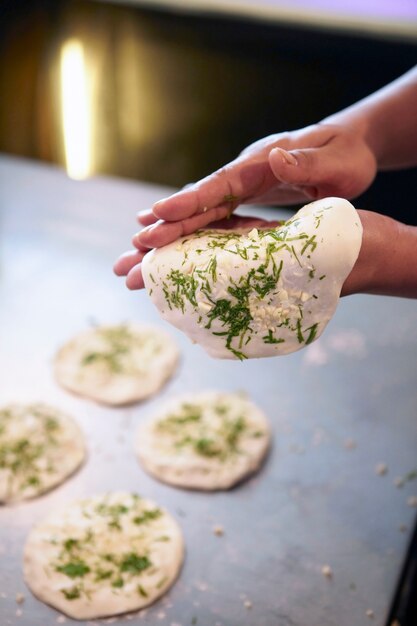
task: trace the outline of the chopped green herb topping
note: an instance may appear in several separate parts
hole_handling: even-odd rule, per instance
[[[63,594],[67,600],[72,600],[80,598],[80,590],[78,587],[74,586],[74,587],[67,589],[63,589],[61,590]]]
[[[224,462],[231,454],[239,453],[239,440],[241,435],[247,428],[246,420],[242,415],[234,417],[230,407],[221,403],[213,406],[208,415],[201,406],[184,404],[180,407],[183,413],[178,409],[174,415],[169,415],[157,423],[156,428],[162,436],[166,433],[170,435],[169,445],[179,451],[185,447],[189,448],[198,455],[210,458],[215,457]]]
[[[159,589],[164,585],[167,580],[167,578],[166,576],[164,577],[157,583],[156,588]]]
[[[8,489],[10,493],[24,491],[29,488],[42,486],[43,473],[52,474],[55,470],[55,465],[50,454],[59,443],[58,437],[63,430],[56,414],[52,408],[44,405],[31,405],[29,406],[14,406],[9,409],[0,410],[0,470],[5,470],[8,475]],[[29,415],[32,419],[31,426],[27,427]]]
[[[278,228],[256,230],[245,237],[233,232],[219,232],[215,230],[201,230],[194,234],[196,238],[204,238],[204,244],[196,251],[201,253],[213,251],[205,265],[191,266],[185,273],[173,268],[167,275],[162,283],[163,292],[166,302],[171,310],[176,308],[185,313],[186,306],[190,305],[198,315],[199,324],[204,324],[202,310],[206,319],[205,329],[209,329],[214,336],[224,337],[225,347],[240,360],[247,358],[245,347],[249,342],[260,321],[253,322],[253,301],[263,301],[273,309],[275,296],[286,291],[280,282],[285,258],[277,258],[277,252],[286,251],[303,268],[301,257],[306,254],[308,258],[318,245],[315,234],[310,236],[305,232],[296,232],[300,225],[300,219],[294,218]],[[239,255],[242,259],[253,261],[263,256],[264,260],[256,267],[251,267],[246,275],[234,279],[222,269],[220,273],[217,253],[219,249],[231,255]],[[293,313],[282,319],[279,313],[270,313],[278,318],[271,321],[271,329],[262,338],[265,344],[278,344],[284,342],[282,338],[276,337],[272,325],[276,329],[282,326],[292,330],[300,343],[304,343],[303,330],[301,326],[303,304],[299,308],[300,315],[297,322]],[[220,281],[221,286],[220,295],[213,296],[213,288]],[[316,269],[308,269],[308,276],[314,279]],[[299,241],[297,251],[294,245]],[[311,342],[315,335],[309,335]],[[188,240],[183,240],[183,247]],[[262,249],[262,255],[257,251]]]
[[[151,510],[146,510],[140,515],[133,518],[133,522],[138,525],[144,524],[150,521],[152,521],[161,517],[162,513],[163,512],[159,509],[155,509]]]
[[[120,572],[129,572],[135,574],[139,574],[143,571],[148,568],[152,565],[151,561],[149,560],[147,556],[140,556],[133,552],[126,555],[123,559],[120,565]]]
[[[239,200],[238,196],[236,196],[232,194],[228,194],[224,196],[223,199],[224,202],[231,202],[231,203],[235,202]]]
[[[269,330],[267,335],[263,337],[262,338],[265,344],[279,344],[284,342],[286,341],[282,338],[277,338],[273,337],[273,333],[272,330]]]
[[[84,354],[81,361],[81,366],[88,367],[89,365],[102,364],[109,371],[116,374],[121,373],[131,373],[137,371],[137,366],[133,365],[130,355],[133,348],[143,348],[148,343],[154,342],[153,337],[147,336],[140,336],[136,333],[132,332],[126,324],[112,327],[97,329],[98,336],[103,340],[103,348]],[[158,350],[158,346],[154,344],[152,347],[155,354]]]
[[[145,589],[144,589],[142,585],[138,585],[137,588],[138,592],[142,597],[147,598],[148,598],[148,594]]]
[[[318,323],[315,323],[315,324],[308,328],[307,328],[305,332],[310,331],[308,336],[305,342],[307,345],[311,343],[315,338],[317,333],[318,327]]]
[[[71,578],[82,577],[86,574],[90,572],[90,568],[82,560],[77,562],[70,562],[64,565],[56,567],[56,571],[62,573]]]
[[[69,552],[71,552],[73,548],[77,547],[79,545],[79,541],[76,539],[70,538],[64,541],[64,549]]]

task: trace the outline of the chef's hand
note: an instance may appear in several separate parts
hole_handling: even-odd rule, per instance
[[[136,249],[121,256],[114,268],[116,275],[128,275],[127,286],[133,289],[143,287],[140,265],[144,255],[150,248],[163,246],[183,236],[226,218],[240,203],[256,203],[286,205],[331,196],[351,198],[358,195],[370,185],[376,173],[375,159],[360,134],[343,126],[318,124],[298,131],[273,135],[258,141],[246,148],[238,158],[211,175],[196,183],[155,204],[152,209],[139,214],[138,219],[144,228],[134,236],[132,242]]]
[[[144,228],[134,239],[133,244],[141,249],[163,246],[184,234],[188,234],[226,216],[242,203],[256,203],[286,205],[331,196],[336,196],[351,199],[365,191],[373,181],[377,170],[395,169],[417,165],[417,126],[416,122],[417,84],[417,66],[403,76],[362,100],[314,125],[299,130],[269,136],[248,146],[238,158],[211,175],[166,199],[160,201],[138,218]]]
[[[141,269],[141,262],[144,256],[150,249],[139,249],[126,252],[119,258],[114,267],[114,271],[119,276],[127,276],[126,283],[128,288],[133,290],[143,288],[144,286]],[[237,215],[230,218],[217,221],[210,224],[211,228],[233,229],[246,228],[246,229],[276,227],[282,222],[276,221],[267,221],[259,218],[240,216]]]
[[[360,133],[343,125],[318,124],[300,130],[272,135],[256,142],[245,149],[238,158],[202,180],[156,203],[151,210],[139,214],[139,221],[144,227],[133,239],[133,243],[139,250],[156,247],[160,247],[228,215],[240,204],[247,203],[285,205],[296,203],[305,203],[315,199],[331,196],[350,198],[357,196],[369,187],[376,174],[376,160]]]

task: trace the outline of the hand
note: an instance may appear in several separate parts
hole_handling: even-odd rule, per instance
[[[139,222],[145,228],[133,237],[133,244],[137,250],[125,253],[117,262],[114,269],[117,275],[128,275],[127,282],[128,287],[134,289],[143,287],[140,265],[144,255],[150,248],[163,246],[182,236],[226,218],[241,203],[253,203],[286,205],[331,196],[351,198],[360,194],[370,185],[376,173],[375,158],[359,133],[338,125],[319,124],[297,131],[272,135],[256,142],[245,149],[237,159],[204,179],[155,204],[152,210],[145,211],[139,214]]]
[[[139,222],[145,227],[133,240],[134,245],[140,249],[164,246],[182,235],[188,234],[228,215],[241,203],[252,203],[284,205],[309,201],[329,196],[337,196],[350,199],[358,195],[368,188],[376,175],[376,160],[359,132],[341,125],[317,124],[301,130],[273,135],[260,140],[246,148],[237,159],[202,180],[155,204],[152,209],[139,214]]]
[[[128,288],[133,290],[143,288],[144,286],[141,269],[141,262],[144,256],[149,250],[136,250],[127,252],[119,258],[114,267],[115,273],[119,276],[127,276],[126,283]],[[228,219],[221,220],[210,225],[211,228],[232,229],[240,229],[265,228],[276,227],[282,222],[277,221],[267,221],[259,218],[239,216],[236,215]]]

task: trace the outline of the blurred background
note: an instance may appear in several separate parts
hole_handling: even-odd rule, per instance
[[[236,156],[248,143],[269,134],[301,127],[314,122],[360,99],[408,70],[417,60],[417,4],[415,0],[280,0],[168,1],[4,0],[0,3],[0,152],[56,163],[66,168],[69,176],[80,180],[99,173],[176,186],[199,179]],[[391,214],[411,223],[416,220],[414,203],[416,176],[412,170],[380,174],[372,189],[355,205]]]

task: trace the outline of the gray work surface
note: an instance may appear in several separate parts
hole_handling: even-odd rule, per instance
[[[168,594],[149,610],[103,622],[117,625],[131,623],[173,626],[339,626],[384,625],[406,552],[416,512],[406,501],[417,492],[417,480],[398,488],[393,480],[417,467],[417,307],[415,301],[358,295],[344,299],[321,339],[307,348],[289,356],[245,362],[211,360],[201,348],[161,321],[144,292],[131,292],[112,273],[112,263],[119,253],[128,248],[135,229],[135,213],[170,191],[164,188],[103,178],[82,182],[71,181],[56,168],[4,157],[0,159],[0,402],[40,399],[57,405],[77,417],[88,438],[89,458],[80,471],[67,482],[39,499],[0,509],[0,625],[50,626],[63,621],[59,614],[33,597],[24,585],[21,566],[24,541],[30,528],[51,510],[74,498],[111,490],[133,490],[169,508],[184,530],[187,552],[180,578]],[[269,414],[275,439],[269,458],[257,476],[229,492],[209,493],[188,492],[166,486],[149,477],[137,464],[131,447],[136,426],[155,410],[161,401],[179,392],[207,389],[244,390]],[[176,338],[182,350],[181,364],[173,380],[152,400],[123,409],[111,409],[71,395],[58,387],[53,378],[52,363],[55,350],[71,336],[89,326],[92,320],[102,323],[142,319],[162,326]],[[388,473],[381,477],[374,469],[379,462],[387,465]],[[330,581],[321,572],[326,563],[334,571]],[[216,523],[225,527],[223,538],[212,533]],[[19,606],[14,599],[17,592],[24,592],[25,602]],[[277,211],[257,210],[264,215],[277,215]],[[374,620],[366,616],[367,609],[374,611]]]

